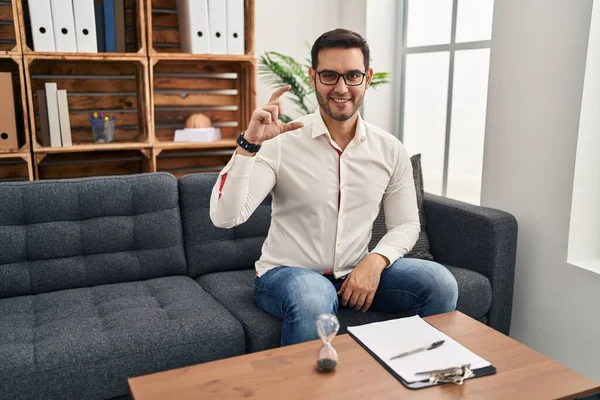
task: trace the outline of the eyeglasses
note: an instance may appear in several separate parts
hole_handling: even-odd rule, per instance
[[[316,71],[319,77],[320,82],[325,85],[333,86],[337,84],[341,76],[344,81],[347,86],[358,86],[362,84],[364,80],[366,73],[358,71],[351,71],[344,74],[340,74],[334,71],[326,70]]]

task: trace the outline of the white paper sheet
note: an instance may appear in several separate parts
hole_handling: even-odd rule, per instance
[[[490,363],[472,352],[423,320],[418,316],[410,317],[368,324],[360,326],[351,327],[347,329],[385,363],[406,381],[410,383],[427,379],[428,375],[415,375],[416,373],[425,371],[448,368],[471,363],[471,370],[490,366]],[[394,356],[419,347],[428,345],[439,340],[445,340],[444,345],[432,350],[424,351],[394,360],[389,359]]]

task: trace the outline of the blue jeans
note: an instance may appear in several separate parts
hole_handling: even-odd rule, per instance
[[[281,339],[282,346],[318,339],[315,322],[318,316],[323,313],[337,314],[339,303],[337,292],[343,283],[341,279],[333,282],[319,273],[306,269],[293,267],[277,267],[256,278],[254,293],[256,303],[264,311],[283,320]],[[451,273],[442,265],[424,260],[403,258],[398,260],[382,272],[380,282],[372,303],[370,310],[391,313],[405,312],[412,315],[426,316],[455,310],[458,294],[457,282]]]

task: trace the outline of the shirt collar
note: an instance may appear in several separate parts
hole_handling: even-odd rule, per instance
[[[312,139],[320,136],[326,134],[330,137],[330,135],[320,112],[320,108],[317,108],[313,114],[312,120]],[[366,130],[364,126],[364,122],[359,112],[355,136],[353,139],[354,143],[358,145],[366,140]]]

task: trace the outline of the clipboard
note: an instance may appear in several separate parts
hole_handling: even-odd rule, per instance
[[[452,383],[460,385],[466,380],[483,376],[491,375],[496,373],[496,369],[492,364],[473,369],[470,369],[470,364],[459,364],[447,369],[439,370],[425,370],[422,380],[412,381],[414,379],[406,380],[379,355],[352,332],[350,327],[347,334],[353,339],[390,373],[406,387],[410,389],[420,389],[428,387],[442,385],[446,383]],[[447,337],[444,333],[440,331],[426,321],[422,320],[431,328]],[[421,371],[419,374],[413,373],[413,375],[420,375]],[[384,320],[383,325],[386,325]]]

